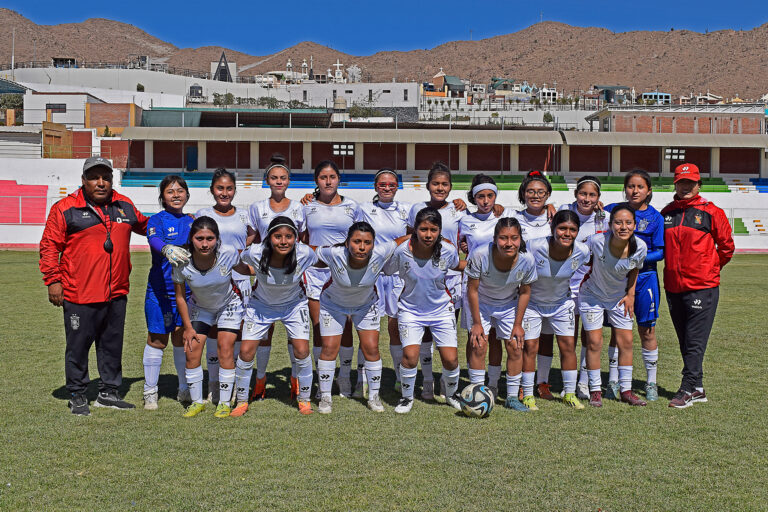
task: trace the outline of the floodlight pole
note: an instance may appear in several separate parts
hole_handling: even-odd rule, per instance
[[[12,31],[12,62],[11,64],[12,78],[15,82],[15,26]]]

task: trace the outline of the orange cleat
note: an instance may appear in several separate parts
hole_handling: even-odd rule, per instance
[[[554,400],[554,397],[550,389],[550,385],[547,383],[540,383],[537,387],[538,394],[540,398],[547,400]]]
[[[299,387],[298,380],[296,377],[291,376],[290,379],[290,385],[291,383],[290,392],[290,399],[292,400],[297,399]]]
[[[230,416],[233,417],[238,417],[242,416],[248,411],[249,407],[249,406],[248,402],[241,402],[230,412]]]
[[[251,401],[259,401],[264,400],[265,396],[266,384],[266,376],[256,380],[253,391],[251,395]]]
[[[299,412],[304,415],[309,415],[313,413],[314,412],[309,401],[305,401],[299,400],[297,403]]]

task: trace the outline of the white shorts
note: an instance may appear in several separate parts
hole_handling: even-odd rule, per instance
[[[562,304],[551,306],[541,306],[528,303],[524,317],[523,324],[526,339],[538,339],[542,333],[547,334],[555,334],[559,336],[574,336],[575,330],[575,305],[573,300],[569,299]]]
[[[251,278],[246,278],[244,279],[234,279],[235,283],[240,291],[242,299],[243,305],[247,307],[252,290]]]
[[[462,282],[463,278],[463,273],[458,273],[448,272],[445,278],[445,283],[451,298],[452,302],[457,309],[461,307],[463,296]]]
[[[326,268],[310,267],[304,271],[304,282],[305,292],[308,299],[319,300],[321,292],[326,283],[331,279],[330,269]]]
[[[579,305],[583,326],[586,331],[592,331],[602,329],[604,321],[604,312],[607,312],[609,323],[615,328],[629,330],[633,330],[633,319],[624,315],[624,306],[618,304],[619,300],[607,302],[602,301],[588,294],[582,293],[580,299]]]
[[[402,347],[413,345],[421,344],[425,328],[429,328],[437,347],[457,347],[457,329],[454,309],[451,305],[444,313],[438,316],[428,315],[417,316],[404,311],[400,310],[398,314],[398,326]]]
[[[398,300],[404,285],[402,280],[398,274],[390,275],[380,274],[376,282],[376,289],[378,296],[379,311],[393,318],[397,318],[398,306]]]
[[[513,329],[516,316],[516,312],[517,302],[504,305],[495,305],[484,303],[480,303],[479,308],[481,323],[485,334],[487,335],[492,327],[496,330],[496,338],[499,340],[507,340],[511,339]],[[472,324],[472,316],[467,302],[465,299],[465,307],[462,311],[462,318],[466,318],[467,325],[471,328]]]
[[[357,330],[372,331],[379,331],[380,327],[380,316],[378,304],[374,303],[357,308],[346,308],[335,305],[326,300],[321,299],[320,304],[320,312],[319,316],[320,332],[321,336],[333,336],[342,335],[347,319],[351,319],[353,325]]]
[[[242,335],[242,340],[262,340],[267,338],[270,327],[280,320],[284,324],[288,339],[309,340],[310,328],[310,319],[307,301],[302,299],[291,304],[276,306],[266,305],[253,297],[245,313],[245,323]]]
[[[220,329],[228,329],[239,330],[243,319],[244,310],[242,302],[239,296],[235,296],[227,305],[217,310],[209,310],[200,307],[192,301],[188,302],[189,315],[192,322],[200,322],[209,326],[216,326]]]

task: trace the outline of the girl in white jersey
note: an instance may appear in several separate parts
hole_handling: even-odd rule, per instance
[[[270,158],[270,164],[265,171],[264,180],[270,188],[271,197],[253,203],[249,208],[249,226],[257,232],[254,242],[260,243],[266,240],[269,226],[272,220],[280,215],[290,218],[296,226],[300,236],[304,229],[305,223],[303,207],[300,202],[291,200],[285,196],[286,190],[290,184],[290,171],[285,162],[285,156],[278,154],[273,154]],[[266,339],[262,340],[256,352],[256,378],[251,400],[264,400],[266,391],[266,372],[271,350],[273,328]],[[288,338],[288,351],[291,364],[291,400],[295,399],[298,393],[298,384],[293,346]]]
[[[375,288],[382,269],[398,245],[396,241],[374,242],[375,230],[366,222],[356,222],[349,229],[345,244],[316,248],[318,259],[330,269],[332,277],[329,283],[321,292],[320,303],[320,332],[324,346],[317,364],[321,398],[318,409],[320,413],[328,414],[332,411],[331,387],[343,331],[347,322],[351,322],[357,330],[365,360],[364,366],[369,390],[368,407],[374,412],[383,412],[384,408],[379,397],[382,367],[378,346],[380,322],[379,302]]]
[[[600,362],[603,341],[602,333],[605,312],[614,331],[619,351],[619,381],[622,401],[632,405],[643,406],[647,404],[632,392],[632,367],[633,319],[636,279],[647,252],[646,243],[634,236],[635,222],[635,212],[626,202],[613,207],[610,218],[610,231],[589,237],[587,243],[592,254],[591,268],[581,287],[579,306],[586,334],[587,348],[587,372],[589,377],[590,405],[597,407],[602,406]]]
[[[186,378],[189,386],[192,402],[184,414],[185,417],[194,417],[205,409],[202,392],[203,371],[201,365],[202,350],[214,324],[218,326],[217,334],[218,352],[220,360],[220,397],[215,416],[221,418],[229,416],[231,394],[235,379],[234,346],[242,321],[243,305],[239,291],[233,280],[234,271],[244,275],[251,271],[246,264],[241,263],[238,252],[231,247],[221,244],[217,224],[211,217],[203,216],[196,219],[190,228],[188,250],[192,253],[189,262],[174,268],[172,276],[177,306],[184,328],[183,337],[186,356]],[[186,302],[186,285],[191,290],[191,298]]]
[[[570,210],[561,210],[554,215],[551,226],[551,236],[527,241],[527,247],[536,263],[538,279],[531,287],[531,298],[524,321],[526,339],[538,344],[544,327],[556,334],[559,347],[563,385],[563,402],[578,410],[584,408],[575,395],[577,376],[577,360],[575,350],[575,307],[570,286],[570,278],[581,266],[589,262],[590,254],[588,246],[576,240],[580,223],[578,215]],[[546,398],[541,385],[539,385],[539,397]],[[548,384],[544,390],[551,395]],[[547,376],[551,362],[551,355],[547,369]],[[532,386],[532,372],[528,377]]]
[[[237,385],[239,403],[233,414],[242,415],[248,410],[247,397],[256,347],[265,339],[275,323],[281,320],[293,345],[298,383],[297,405],[300,413],[311,414],[310,396],[312,384],[312,362],[309,347],[309,314],[306,297],[302,284],[304,272],[317,262],[316,254],[309,246],[297,242],[298,229],[290,218],[278,215],[271,221],[264,240],[261,244],[255,244],[242,254],[242,260],[255,268],[256,286],[246,309],[242,351],[237,363],[238,372]]]
[[[306,221],[306,230],[303,241],[314,247],[334,245],[345,241],[349,227],[352,225],[358,213],[359,206],[355,201],[337,194],[340,181],[340,171],[334,162],[327,160],[321,162],[315,167],[314,176],[317,187],[314,193],[314,200],[304,205]],[[309,309],[313,327],[313,355],[316,363],[322,349],[322,343],[319,326],[320,308],[319,301],[321,290],[330,279],[330,269],[313,267],[307,270],[304,276],[307,296],[309,300]],[[351,324],[345,328],[342,338],[340,353],[341,362],[337,382],[341,396],[350,397],[352,393],[350,373],[354,353]]]
[[[425,329],[429,328],[437,345],[443,365],[442,387],[446,402],[455,408],[460,409],[460,403],[456,394],[459,377],[455,309],[447,288],[446,277],[448,270],[462,271],[465,263],[459,260],[458,253],[454,245],[441,238],[442,217],[437,209],[426,207],[416,215],[413,235],[398,246],[385,269],[387,274],[399,273],[404,282],[404,287],[399,299],[398,310],[398,324],[403,351],[400,370],[402,396],[394,411],[398,413],[408,413],[412,407],[419,352]]]
[[[471,321],[468,344],[470,348],[469,371],[471,383],[484,382],[484,370],[477,370],[477,365],[484,365],[490,330],[495,327],[497,337],[505,342],[507,350],[507,408],[527,411],[528,409],[520,404],[517,393],[521,380],[524,350],[536,349],[526,347],[523,321],[530,297],[530,286],[537,278],[535,262],[526,251],[526,245],[521,236],[521,229],[517,219],[507,217],[499,220],[495,227],[492,241],[470,252],[465,273],[468,277],[467,298]]]
[[[249,226],[248,212],[244,210],[239,210],[232,204],[236,191],[236,178],[233,173],[223,168],[219,168],[214,172],[211,183],[210,190],[215,200],[215,205],[198,210],[194,217],[207,216],[215,220],[219,228],[221,244],[230,247],[240,253],[251,243],[255,233]],[[215,339],[215,328],[206,347],[206,356],[209,375],[209,399],[214,403],[218,402],[219,361]],[[233,277],[242,295],[243,302],[247,303],[251,288],[250,276],[234,272]],[[235,348],[235,352],[239,352],[239,341]]]

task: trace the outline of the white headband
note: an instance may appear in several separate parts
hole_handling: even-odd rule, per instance
[[[493,191],[497,196],[498,194],[498,190],[497,186],[491,183],[483,183],[475,186],[472,190],[472,194],[473,196],[480,192],[481,191],[485,190],[489,190]]]
[[[297,229],[294,225],[285,223],[280,223],[273,226],[268,230],[268,234],[270,234],[276,230],[281,227],[287,227],[291,229],[294,233],[297,233]]]
[[[598,192],[601,188],[601,186],[597,181],[590,179],[585,179],[580,182],[579,185],[586,183],[591,183],[595,184],[598,190]]]

